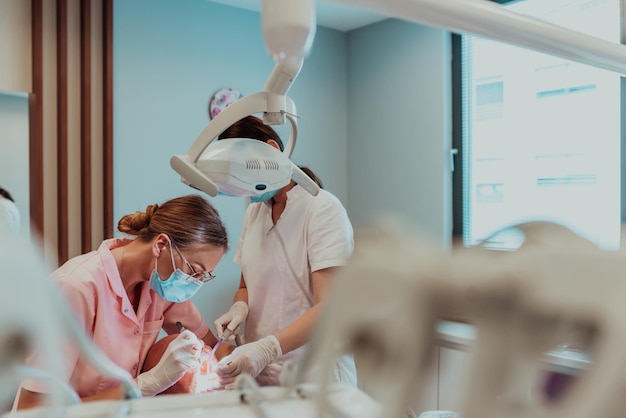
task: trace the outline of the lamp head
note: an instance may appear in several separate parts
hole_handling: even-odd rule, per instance
[[[279,189],[289,184],[291,179],[292,163],[284,154],[273,147],[261,141],[244,138],[230,138],[213,142],[197,162],[197,167],[218,186],[219,193],[234,196],[247,197]]]
[[[292,179],[313,195],[317,195],[319,191],[317,184],[307,176],[291,161],[287,155],[270,145],[258,140],[245,138],[231,138],[212,142],[194,165],[186,156],[174,156],[171,160],[172,167],[181,174],[187,184],[212,196],[219,194],[244,197],[259,195],[270,191],[277,190],[289,184]]]

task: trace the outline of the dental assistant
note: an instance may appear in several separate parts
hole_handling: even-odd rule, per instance
[[[228,248],[227,232],[215,208],[205,199],[197,195],[189,195],[172,199],[163,203],[148,206],[145,211],[123,216],[118,223],[119,231],[137,237],[133,239],[109,239],[104,241],[97,250],[70,259],[52,274],[74,312],[79,324],[106,356],[134,376],[143,396],[153,396],[175,384],[190,368],[197,367],[204,343],[213,346],[217,340],[190,299],[206,282],[214,277],[212,272]],[[102,375],[83,360],[77,347],[70,344],[64,355],[67,365],[65,378],[83,401],[123,398],[120,383]],[[177,320],[187,329],[171,342],[158,364],[149,371],[142,373],[143,364],[149,350],[156,340],[161,329],[170,334],[178,333]],[[16,401],[17,409],[41,405],[45,400],[47,389],[41,382],[24,380]],[[36,353],[28,363],[36,364]]]
[[[253,198],[246,212],[234,261],[241,266],[240,286],[235,295],[233,306],[214,323],[219,338],[225,328],[238,333],[240,325],[244,324],[243,344],[218,363],[217,373],[225,387],[229,388],[240,373],[249,373],[262,385],[278,385],[280,375],[287,361],[297,361],[302,357],[328,288],[337,270],[346,263],[353,250],[353,230],[345,209],[337,198],[322,188],[317,196],[313,196],[292,180],[286,187]],[[236,138],[250,138],[260,140],[283,151],[283,144],[277,133],[258,118],[250,116],[235,123],[220,135],[219,139]],[[343,356],[334,364],[335,381],[356,385],[356,369],[352,356]],[[302,168],[321,188],[321,182],[309,169]]]

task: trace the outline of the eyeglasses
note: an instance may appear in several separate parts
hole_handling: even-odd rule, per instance
[[[176,251],[191,272],[190,276],[203,282],[204,283],[214,279],[216,277],[211,271],[207,272],[196,271],[177,248],[174,247]]]

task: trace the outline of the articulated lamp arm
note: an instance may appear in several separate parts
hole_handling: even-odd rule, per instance
[[[214,196],[220,191],[217,183],[198,167],[198,162],[209,145],[223,132],[234,123],[247,116],[262,112],[264,122],[269,125],[285,123],[285,118],[290,122],[292,129],[283,153],[289,158],[293,151],[298,134],[295,104],[286,94],[302,67],[303,61],[312,44],[315,30],[314,0],[264,0],[262,14],[263,30],[268,48],[276,64],[265,84],[264,90],[239,99],[219,113],[200,133],[186,155],[174,155],[170,161],[172,168],[180,174],[183,182]],[[293,179],[315,196],[319,190],[318,186],[303,173],[299,168],[290,162],[285,162],[283,158],[277,158],[290,165]]]
[[[199,134],[186,155],[174,155],[170,161],[172,168],[181,175],[182,181],[212,196],[216,196],[218,192],[218,186],[201,171],[196,165],[199,159],[210,143],[235,122],[247,116],[257,113],[265,113],[270,110],[273,119],[278,115],[286,115],[292,126],[291,134],[284,151],[287,156],[291,156],[297,137],[297,122],[295,118],[296,112],[295,105],[291,99],[287,96],[274,95],[266,91],[262,91],[245,97],[236,101],[219,113]]]
[[[265,118],[265,113],[278,113],[282,115],[296,115],[296,108],[292,99],[285,95],[288,88],[297,75],[302,65],[301,59],[298,66],[279,62],[275,66],[266,83],[264,90],[244,97],[234,102],[219,113],[200,133],[197,138],[191,146],[187,155],[195,163],[211,142],[235,122],[247,116],[258,113],[263,113]],[[296,127],[285,147],[285,151],[290,157],[294,146],[297,133]],[[294,121],[292,125],[296,126]]]

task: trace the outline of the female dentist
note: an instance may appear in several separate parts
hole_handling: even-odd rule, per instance
[[[222,384],[231,387],[235,377],[242,373],[250,374],[262,385],[278,385],[285,362],[301,359],[328,288],[337,269],[346,263],[353,250],[353,231],[345,209],[337,198],[323,189],[314,197],[293,181],[286,186],[273,192],[251,198],[253,202],[247,208],[235,258],[242,271],[240,286],[235,295],[232,307],[214,322],[219,338],[225,329],[238,333],[240,325],[245,323],[243,340],[246,344],[240,346],[218,363],[217,372]],[[282,151],[283,145],[277,133],[258,118],[250,116],[235,123],[220,135],[219,139],[234,138],[248,138],[260,140]],[[356,385],[356,372],[353,357],[345,356],[338,360],[334,368],[335,380]],[[321,182],[307,169],[303,169],[311,178],[321,186]],[[235,339],[234,334],[227,339]]]
[[[70,259],[52,274],[72,308],[79,323],[104,354],[134,377],[143,395],[152,396],[172,386],[192,367],[197,367],[204,343],[214,346],[217,340],[190,299],[205,282],[214,278],[212,272],[228,248],[227,232],[216,210],[203,198],[197,195],[190,195],[172,199],[160,205],[156,204],[148,206],[145,211],[123,216],[118,223],[118,230],[137,237],[133,239],[109,239],[104,241],[97,250]],[[77,347],[69,344],[66,353],[66,379],[83,401],[122,398],[122,389],[120,383],[102,375],[83,360]],[[186,330],[170,343],[158,364],[150,370],[142,373],[142,367],[148,351],[155,342],[162,328],[169,334],[179,333],[176,322],[182,323]],[[15,402],[18,409],[39,406],[45,401],[47,389],[41,382],[24,380]],[[36,353],[28,363],[36,363]]]

